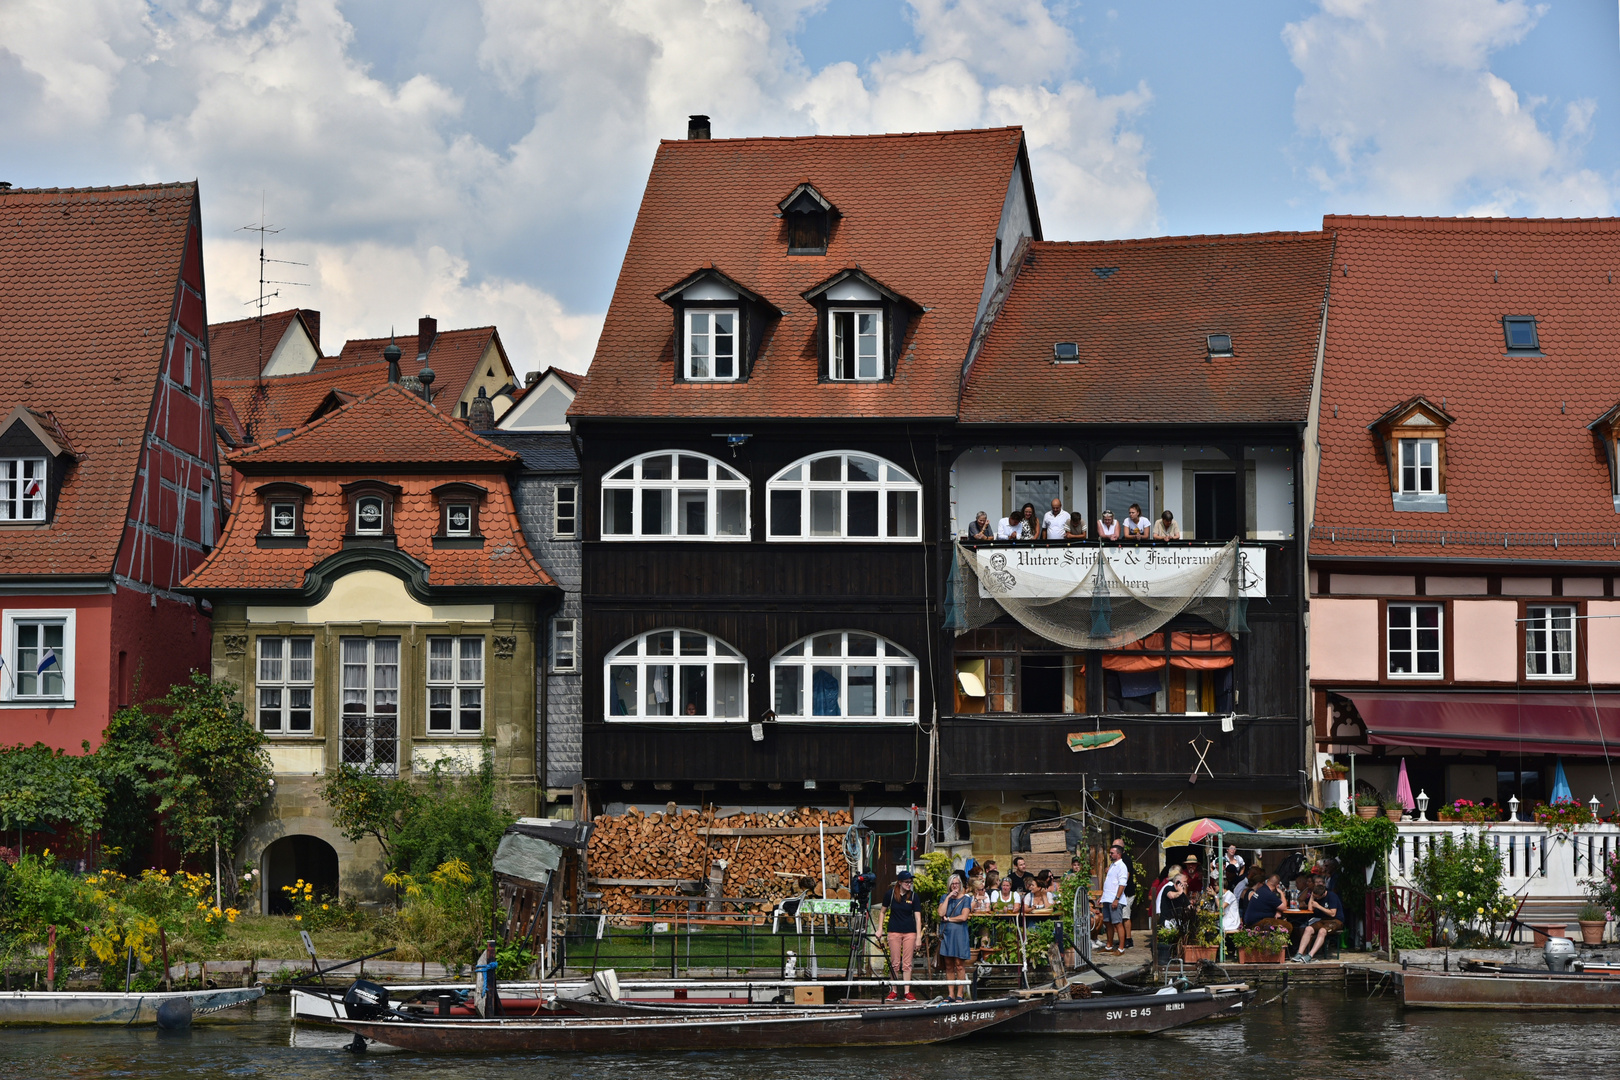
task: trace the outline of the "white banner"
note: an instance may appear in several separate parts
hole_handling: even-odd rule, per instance
[[[1104,575],[1108,594],[1114,598],[1190,596],[1228,549],[1224,547],[1112,546],[1089,546],[1043,547],[1028,546],[981,548],[975,552],[980,594],[984,598],[1048,599],[1091,594],[1094,585],[1085,579],[1094,572],[1099,557],[1105,560],[1109,572]],[[1240,595],[1244,598],[1265,598],[1267,552],[1264,547],[1240,547],[1239,552]],[[1228,586],[1223,580],[1211,589],[1211,596],[1226,597]]]

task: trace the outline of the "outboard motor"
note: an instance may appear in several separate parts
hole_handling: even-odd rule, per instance
[[[1571,964],[1577,957],[1576,945],[1569,938],[1548,938],[1544,950],[1544,956],[1549,970],[1556,973],[1568,973],[1571,969]]]
[[[389,1004],[388,991],[384,986],[365,980],[356,980],[343,996],[343,1003],[347,1017],[352,1020],[371,1021],[382,1020],[395,1014]]]

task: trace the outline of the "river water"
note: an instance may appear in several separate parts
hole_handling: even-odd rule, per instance
[[[942,1046],[888,1050],[657,1054],[626,1053],[588,1058],[537,1055],[446,1057],[376,1049],[358,1058],[341,1050],[349,1036],[303,1025],[292,1031],[285,998],[271,998],[206,1019],[188,1033],[163,1033],[150,1029],[0,1029],[0,1078],[7,1080],[168,1080],[299,1080],[335,1078],[346,1080],[572,1080],[874,1080],[1100,1080],[1175,1077],[1179,1080],[1390,1080],[1458,1077],[1469,1080],[1620,1077],[1620,1018],[1602,1015],[1403,1011],[1386,997],[1366,1000],[1365,992],[1296,987],[1286,1004],[1257,1009],[1241,1021],[1147,1038],[1086,1040],[1043,1037],[984,1037]]]

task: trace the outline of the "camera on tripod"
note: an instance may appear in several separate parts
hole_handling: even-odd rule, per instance
[[[866,872],[852,876],[851,884],[851,898],[858,903],[864,905],[869,901],[875,887],[876,879],[875,873]]]

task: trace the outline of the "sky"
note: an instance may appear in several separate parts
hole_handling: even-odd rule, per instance
[[[688,113],[709,113],[715,137],[920,131],[1023,124],[1046,238],[1066,240],[1318,228],[1323,214],[1612,216],[1620,199],[1620,5],[1603,0],[1170,0],[1096,4],[1065,0],[0,0],[0,179],[22,188],[200,180],[210,320],[249,317],[258,291],[258,237],[242,227],[269,222],[270,277],[288,282],[268,308],[319,308],[325,349],[433,314],[444,327],[496,324],[518,370],[588,366],[658,139],[684,137]]]

